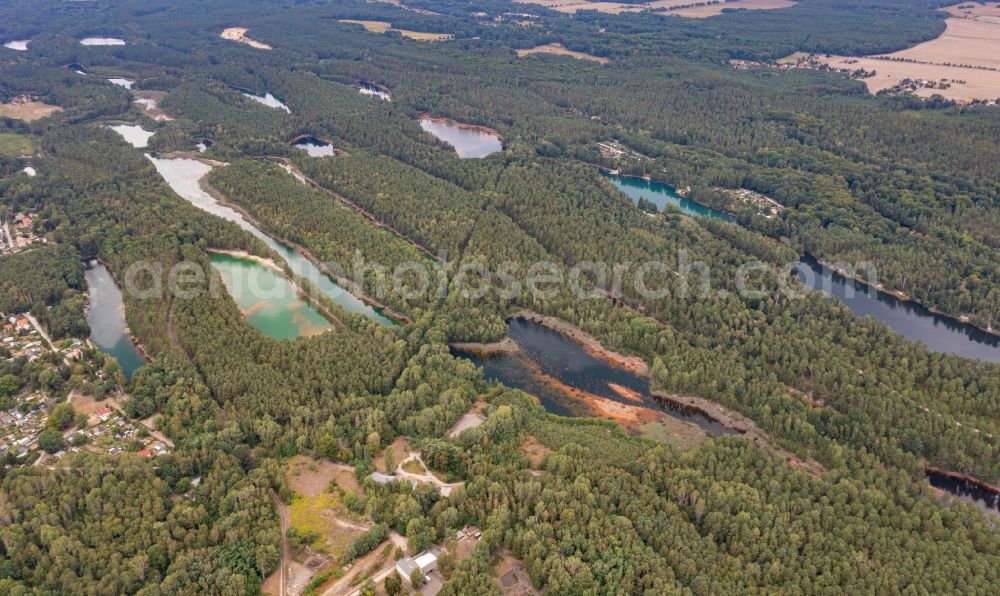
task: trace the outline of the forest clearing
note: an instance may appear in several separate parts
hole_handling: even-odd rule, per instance
[[[27,122],[32,122],[50,116],[63,110],[61,107],[46,104],[42,102],[27,100],[23,98],[19,98],[9,103],[0,104],[0,116]]]
[[[520,49],[516,50],[517,56],[522,57],[534,54],[552,54],[571,57],[577,59],[593,61],[603,65],[609,62],[608,58],[603,58],[580,52],[570,50],[558,43],[552,43],[550,44],[541,45],[528,49]]]
[[[224,30],[220,35],[223,39],[239,42],[257,49],[268,50],[273,50],[272,46],[255,40],[247,36],[248,28],[232,27]]]

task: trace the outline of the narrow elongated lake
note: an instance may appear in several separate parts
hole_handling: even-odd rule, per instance
[[[322,141],[314,137],[308,137],[298,141],[293,145],[297,148],[303,150],[311,157],[328,157],[336,155],[333,145]]]
[[[359,85],[359,92],[362,94],[377,97],[386,101],[391,101],[391,94],[386,90],[378,86],[368,82],[361,82]]]
[[[142,355],[132,342],[128,334],[122,295],[111,274],[103,264],[95,260],[88,262],[85,272],[85,278],[88,288],[89,303],[86,319],[91,331],[90,339],[99,350],[115,358],[121,367],[127,379],[131,379],[135,371],[146,363]]]
[[[818,263],[815,258],[806,255],[799,264],[798,273],[804,284],[822,292],[830,299],[837,297],[857,316],[871,316],[884,323],[898,333],[909,339],[923,343],[932,350],[993,362],[1000,362],[1000,338],[968,324],[935,314],[919,304],[901,300],[889,294],[881,293],[853,279],[849,279]]]
[[[251,224],[237,211],[219,203],[199,186],[199,180],[210,172],[212,166],[194,159],[165,159],[148,156],[155,166],[157,170],[176,193],[204,211],[235,223],[263,241],[283,258],[295,274],[308,280],[320,291],[327,295],[331,300],[349,312],[359,313],[384,325],[395,325],[394,321],[379,312],[346,290],[320,271],[318,267],[291,247],[272,238]]]
[[[687,215],[711,217],[731,222],[736,221],[728,213],[701,205],[687,198],[679,196],[674,188],[668,185],[649,181],[640,178],[615,175],[602,171],[601,174],[636,203],[643,197],[655,204],[660,211],[668,204],[678,208]]]
[[[419,122],[422,129],[455,148],[456,152],[460,158],[480,158],[503,149],[501,140],[497,136],[472,127],[467,127],[459,124],[434,120],[427,118],[422,118]]]
[[[811,256],[805,254],[798,266],[799,275],[804,284],[824,293],[828,299],[838,298],[857,316],[872,316],[906,338],[920,342],[935,351],[1000,363],[1000,338],[970,325],[933,313],[916,303],[901,300],[889,294],[879,292],[853,280],[847,279],[819,263]],[[717,218],[732,222],[733,218],[725,212],[708,208],[678,196],[672,187],[635,178],[619,176],[601,172],[607,179],[635,202],[641,197],[645,197],[661,208],[667,204],[674,205],[688,215]]]

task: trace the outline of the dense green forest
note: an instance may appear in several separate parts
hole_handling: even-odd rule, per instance
[[[366,484],[365,514],[419,546],[439,544],[468,522],[485,530],[473,555],[449,571],[445,594],[490,592],[489,559],[502,546],[521,559],[536,586],[553,593],[989,592],[997,581],[1000,534],[981,512],[959,503],[942,504],[929,490],[922,472],[929,464],[996,483],[1000,469],[1000,365],[936,353],[815,294],[800,300],[740,296],[735,284],[741,265],[763,261],[755,281],[772,291],[783,280],[781,266],[807,252],[829,261],[872,261],[886,287],[986,328],[1000,320],[999,110],[867,95],[860,83],[826,72],[733,71],[730,58],[774,59],[796,51],[867,53],[899,49],[940,34],[939,2],[806,0],[787,10],[731,12],[706,20],[589,12],[571,16],[504,0],[416,0],[403,6],[348,0],[197,3],[190,0],[64,2],[11,0],[0,7],[0,37],[33,40],[27,53],[0,48],[0,99],[26,94],[64,110],[28,124],[4,119],[5,128],[37,140],[37,156],[0,162],[0,191],[6,211],[38,211],[51,244],[0,260],[0,311],[32,311],[55,337],[86,336],[83,258],[100,257],[119,277],[137,263],[193,263],[209,274],[190,283],[199,292],[125,297],[127,325],[154,359],[129,385],[131,416],[158,414],[157,425],[178,446],[174,454],[149,461],[132,456],[73,456],[64,467],[0,471],[0,591],[7,593],[256,593],[280,560],[280,532],[272,498],[287,491],[280,474],[283,459],[303,452],[358,466],[360,477],[395,436],[409,435],[436,470],[468,483],[445,498],[406,483]],[[522,307],[563,319],[595,336],[607,347],[645,360],[657,390],[713,400],[755,421],[778,447],[821,464],[820,472],[798,469],[741,437],[716,438],[688,451],[627,435],[611,422],[549,416],[520,392],[484,383],[481,371],[449,351],[449,342],[499,340],[506,332],[505,318]],[[359,290],[407,316],[408,324],[387,327],[329,306],[341,322],[324,334],[286,342],[261,335],[219,285],[205,249],[232,249],[280,260],[261,240],[177,197],[140,152],[102,124],[132,122],[154,132],[148,151],[191,156],[202,138],[214,142],[203,156],[224,163],[204,181],[271,233],[352,278],[357,256],[389,268],[408,262],[422,263],[444,280],[423,293],[380,291],[376,273],[361,275]],[[619,296],[576,297],[564,279],[547,299],[521,288],[471,297],[460,292],[462,265],[509,265],[523,271],[543,261],[564,273],[582,261],[674,264],[683,258],[708,264],[712,293],[684,292],[678,275],[654,276],[666,297],[639,294],[628,271]],[[726,208],[724,188],[757,190],[786,206],[777,218],[742,211],[739,225],[641,210],[600,176],[596,164],[692,189],[692,197]],[[495,129],[504,149],[483,159],[462,159],[416,124],[421,112]],[[73,385],[71,367],[11,360],[0,367],[21,386],[64,391]],[[456,40],[426,44],[341,23],[337,19],[386,20],[398,29],[452,33]],[[607,66],[555,56],[516,57],[515,50],[553,42],[610,59]],[[156,120],[108,76],[130,77],[139,92],[159,91],[168,121]],[[484,424],[451,439],[446,432],[477,399],[488,402]],[[289,143],[305,134],[331,143],[339,155],[313,159]],[[234,25],[274,47],[269,52],[218,38]],[[602,156],[597,143],[615,141],[641,157],[625,162]],[[76,41],[89,34],[122,37],[125,46],[85,47]],[[239,90],[274,93],[290,113],[249,100]],[[389,88],[392,102],[357,93],[362,80]],[[523,27],[501,16],[529,7],[540,26]],[[527,439],[539,442],[547,455],[532,462],[520,448]],[[15,173],[29,162],[39,173],[29,180]],[[109,361],[105,388],[121,380]],[[311,180],[299,180],[278,163],[294,166]]]

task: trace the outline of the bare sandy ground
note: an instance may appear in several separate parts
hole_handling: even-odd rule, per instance
[[[0,104],[0,116],[30,122],[46,117],[63,110],[61,107],[46,104],[34,101],[16,103]]]
[[[995,100],[1000,97],[1000,2],[966,3],[941,9],[952,16],[946,20],[946,30],[937,38],[889,55],[868,57],[852,57],[832,56],[823,60],[833,68],[848,70],[860,68],[876,71],[876,75],[864,80],[872,93],[894,86],[906,78],[939,81],[946,79],[951,85],[949,89],[920,88],[915,93],[920,96],[928,97],[936,93],[959,102],[967,102],[974,99]]]
[[[554,54],[572,57],[577,59],[593,61],[602,64],[606,64],[610,61],[605,58],[598,57],[584,53],[570,50],[557,43],[542,45],[533,48],[516,50],[517,56],[522,57],[533,54]]]
[[[248,28],[232,27],[224,30],[219,36],[225,39],[242,43],[257,49],[268,50],[273,50],[272,46],[252,39],[246,36]]]

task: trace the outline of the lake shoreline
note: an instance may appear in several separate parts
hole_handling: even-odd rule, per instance
[[[152,363],[154,359],[146,350],[142,344],[134,334],[128,324],[127,316],[124,316],[124,326],[123,333],[133,345],[137,351],[148,363]],[[125,293],[122,285],[111,267],[100,257],[95,255],[91,257],[84,259],[85,263],[89,261],[95,261],[105,268],[112,280],[123,297],[122,303],[123,315],[125,314],[125,304],[124,297]],[[89,314],[90,310],[91,302],[89,295],[89,286],[88,289],[88,299],[85,311],[85,316]]]
[[[210,248],[206,248],[206,253],[230,256],[234,258],[252,261],[270,269],[284,277],[299,297],[319,312],[334,325],[341,325],[342,321],[337,317],[321,302],[313,297],[300,286],[293,276],[276,264],[273,260],[253,254],[243,250]]]
[[[845,278],[853,280],[875,290],[879,293],[896,298],[901,301],[924,308],[927,312],[940,317],[949,319],[957,323],[970,326],[980,331],[996,337],[1000,337],[1000,328],[994,328],[990,326],[984,326],[973,321],[969,315],[948,313],[911,297],[903,291],[889,288],[879,284],[873,284],[855,274],[850,274],[842,269],[836,268],[823,259],[806,250],[804,254],[815,260],[818,264],[831,270]],[[693,203],[710,210],[725,213],[730,216],[737,216],[735,212],[729,209],[719,209],[700,202],[666,182],[656,182],[648,175],[643,176],[619,173],[621,172],[601,164],[590,162],[581,162],[595,167],[614,176],[625,178],[639,179],[652,184],[661,184],[672,188],[677,195]]]
[[[966,482],[988,492],[998,495],[1000,495],[1000,486],[989,483],[970,475],[943,469],[933,466],[925,466],[924,469],[925,474],[934,474],[946,477],[955,480]]]
[[[220,205],[236,211],[252,225],[278,242],[290,247],[316,266],[321,272],[359,300],[399,323],[407,324],[412,322],[408,317],[371,298],[364,293],[353,280],[333,274],[326,265],[313,255],[308,249],[281,237],[265,231],[265,227],[245,209],[236,204],[229,202],[225,196],[209,184],[207,175],[198,180],[202,190],[214,198]],[[199,159],[207,164],[211,160]],[[282,274],[287,274],[281,269]],[[339,323],[339,319],[333,318]]]
[[[804,254],[816,261],[819,265],[832,271],[844,278],[854,281],[874,290],[878,293],[894,297],[898,300],[923,308],[928,312],[934,315],[951,320],[958,324],[967,325],[995,337],[1000,337],[1000,329],[995,329],[991,327],[984,327],[974,322],[966,315],[957,315],[945,312],[914,299],[904,292],[887,288],[880,284],[874,284],[862,278],[856,274],[852,274],[830,264],[823,259],[808,251]]]
[[[464,123],[445,117],[434,117],[425,112],[418,112],[418,120],[423,120],[460,129],[478,132],[496,138],[502,142],[502,136],[496,130],[483,126]]]
[[[626,356],[605,348],[597,339],[573,324],[561,319],[545,315],[526,309],[521,309],[507,319],[522,319],[557,332],[567,337],[582,346],[588,353],[597,358],[640,376],[646,377],[650,375],[649,365],[639,357],[633,356]]]
[[[604,347],[599,340],[573,324],[558,318],[523,309],[508,317],[508,319],[522,319],[559,333],[582,346],[591,355],[646,379],[650,384],[650,394],[654,401],[665,402],[666,407],[695,413],[732,431],[747,438],[770,455],[782,458],[796,469],[805,469],[809,474],[818,475],[824,470],[823,466],[813,458],[803,459],[788,451],[771,443],[768,433],[747,417],[711,400],[700,397],[670,394],[656,388],[649,365],[642,359],[636,356],[625,356]]]

